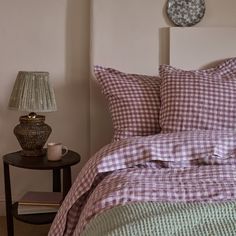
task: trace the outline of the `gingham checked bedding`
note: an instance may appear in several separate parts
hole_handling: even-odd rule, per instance
[[[113,139],[116,140],[122,139],[134,136],[144,136],[156,134],[160,132],[159,121],[160,100],[159,96],[160,78],[157,76],[152,76],[136,74],[129,74],[110,68],[99,66],[95,66],[94,71],[96,78],[100,85],[102,91],[109,103],[109,109],[113,123],[114,135]]]
[[[160,74],[165,73],[165,71],[167,71],[176,75],[180,75],[185,76],[188,74],[188,75],[193,77],[198,76],[204,76],[205,78],[209,76],[211,77],[213,76],[216,78],[222,78],[220,77],[228,78],[230,79],[234,77],[236,73],[236,57],[232,57],[234,58],[229,58],[224,60],[220,63],[217,66],[206,69],[186,70],[180,69],[182,68],[177,68],[173,66],[165,64],[161,65],[159,69],[160,69]]]
[[[93,217],[112,207],[132,202],[152,201],[161,202],[165,201],[170,202],[223,201],[236,199],[236,131],[188,131],[184,132],[154,135],[154,136],[130,138],[111,143],[103,148],[92,157],[81,171],[78,176],[62,205],[50,229],[49,235],[78,235]]]
[[[160,75],[162,79],[160,91],[161,106],[160,113],[160,126],[162,132],[173,132],[197,129],[236,129],[236,102],[236,58],[232,58],[227,60],[216,68],[207,70],[187,71],[180,70],[167,65],[160,65]]]

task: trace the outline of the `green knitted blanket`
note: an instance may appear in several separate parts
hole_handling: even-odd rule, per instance
[[[108,210],[92,219],[83,232],[81,236],[151,236],[149,235],[165,236],[236,236],[236,202],[214,203],[159,203],[147,202],[145,203],[134,203],[116,207],[112,209]]]

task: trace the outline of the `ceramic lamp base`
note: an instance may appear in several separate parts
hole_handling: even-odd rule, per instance
[[[19,120],[21,122],[14,129],[14,133],[23,150],[22,150],[21,154],[24,156],[41,156],[45,154],[45,150],[43,148],[47,140],[50,135],[52,130],[50,126],[44,123],[45,119],[45,116],[35,115],[37,116],[32,116],[28,115],[30,116],[21,116]]]

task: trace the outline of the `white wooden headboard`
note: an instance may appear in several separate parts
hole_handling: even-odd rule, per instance
[[[181,28],[177,27],[175,28],[170,28],[170,39],[169,62],[171,65],[185,69],[192,69],[205,67],[218,62],[223,59],[230,57],[236,57],[236,27],[214,27],[210,28],[206,27],[198,28],[199,27]]]
[[[158,68],[160,63],[169,63],[180,68],[189,69],[201,68],[225,58],[236,56],[236,28],[200,28],[196,27],[186,28],[175,27],[171,28],[156,28],[152,25],[143,25],[140,26],[140,31],[135,27],[132,29],[125,25],[122,26],[123,19],[116,20],[116,13],[112,5],[108,0],[98,1],[92,1],[91,34],[91,75],[90,110],[91,114],[90,121],[91,149],[91,155],[102,146],[110,142],[112,135],[111,119],[107,108],[107,104],[97,85],[92,72],[92,67],[96,64],[115,68],[125,72],[149,74],[150,75],[158,74]]]

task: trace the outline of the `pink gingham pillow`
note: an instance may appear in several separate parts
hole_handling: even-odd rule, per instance
[[[215,78],[224,76],[226,78],[231,78],[235,76],[236,72],[236,56],[235,58],[231,58],[223,60],[222,62],[217,65],[217,66],[206,69],[190,70],[185,70],[171,66],[172,65],[161,65],[159,69],[159,72],[160,76],[167,72],[170,74],[171,72],[172,76],[174,74],[180,76],[182,75],[185,76],[187,75],[191,77],[200,76],[207,77],[212,76],[216,77]]]
[[[108,100],[109,104],[109,108],[112,119],[114,131],[114,135],[113,139],[116,140],[124,139],[129,137],[138,136],[146,136],[156,134],[160,132],[159,121],[159,115],[160,103],[159,94],[160,78],[156,76],[152,76],[124,73],[114,69],[100,66],[95,66],[94,69],[95,75],[102,89],[102,91]]]
[[[173,132],[200,129],[212,130],[215,129],[236,129],[236,58],[227,60],[218,66],[209,70],[189,71],[185,71],[164,65],[160,65],[160,75],[162,79],[160,96],[161,100],[160,119],[160,125],[162,132]]]

